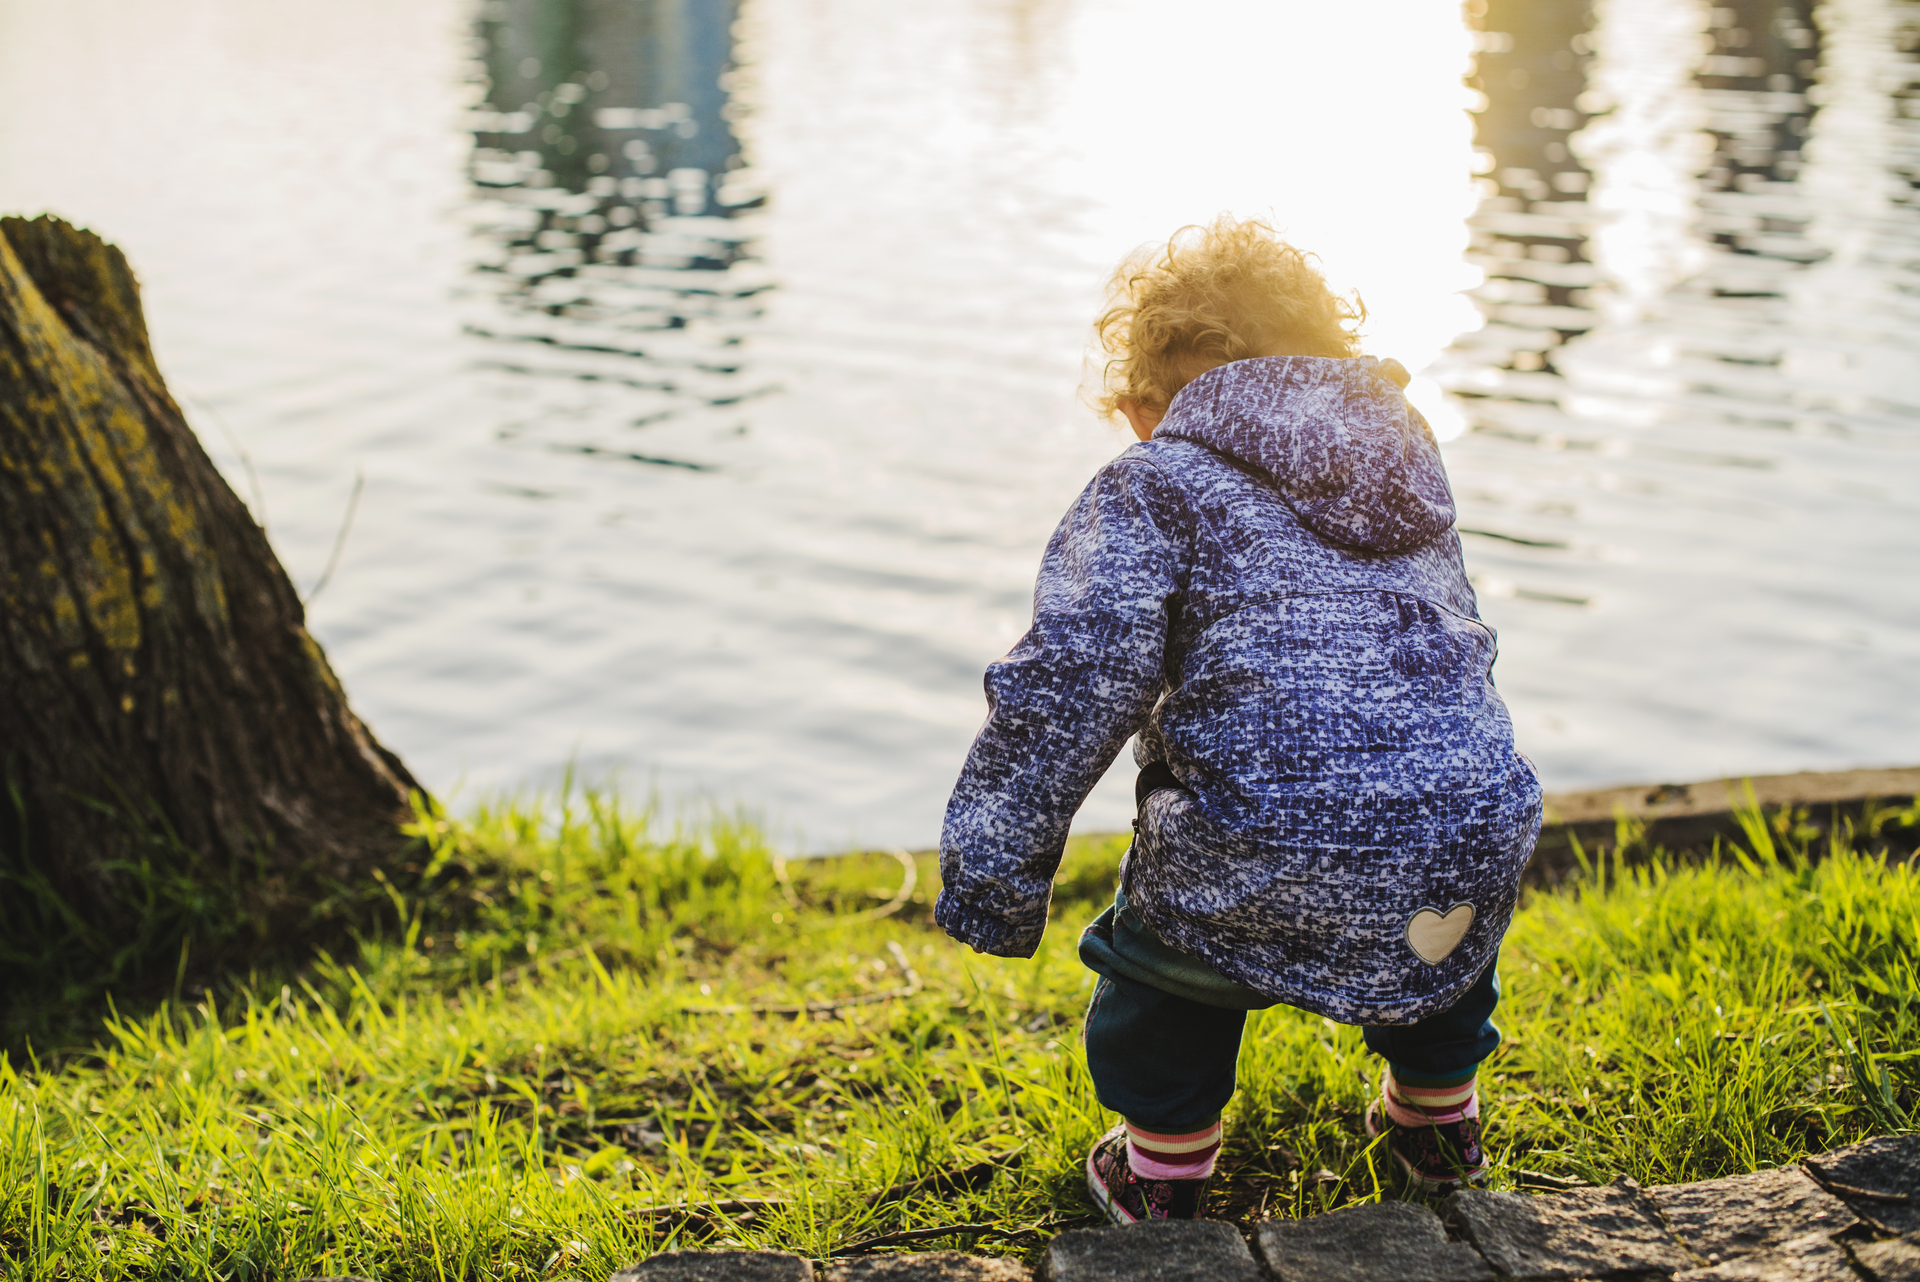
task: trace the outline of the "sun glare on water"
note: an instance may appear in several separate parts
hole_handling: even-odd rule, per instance
[[[1087,220],[1094,256],[1105,260],[1220,212],[1269,217],[1295,245],[1319,255],[1335,289],[1358,291],[1368,309],[1364,349],[1420,371],[1458,334],[1482,323],[1462,291],[1478,285],[1481,274],[1462,260],[1473,206],[1471,92],[1462,84],[1472,48],[1460,6],[1421,0],[1335,5],[1299,0],[1197,0],[1174,9],[1148,0],[1104,0],[1082,10],[1074,43],[1075,66],[1059,118],[1084,170],[1074,185],[1097,203]],[[1465,426],[1431,381],[1418,378],[1409,393],[1444,438]]]

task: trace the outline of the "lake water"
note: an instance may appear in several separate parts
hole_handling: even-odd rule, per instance
[[[1039,550],[1066,503],[1126,439],[1076,400],[1105,272],[1124,250],[1222,210],[1269,213],[1369,305],[1368,348],[1425,371],[1414,393],[1443,432],[1483,612],[1501,631],[1500,684],[1550,787],[1905,762],[1920,748],[1920,201],[1920,7],[1906,0],[1710,5],[1678,0],[1473,0],[1466,14],[1423,0],[1332,6],[1295,0],[490,0],[0,1],[0,209],[57,212],[123,245],[141,274],[162,367],[214,455],[312,599],[309,620],[373,729],[435,789],[459,794],[619,770],[632,787],[757,807],[797,844],[929,843],[982,707],[980,671],[1024,630]],[[1123,828],[1131,810],[1124,769],[1089,800],[1082,828]]]

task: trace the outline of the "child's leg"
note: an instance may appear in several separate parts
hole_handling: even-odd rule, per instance
[[[1457,1102],[1471,1095],[1479,1066],[1500,1044],[1500,1032],[1491,1017],[1499,1001],[1498,953],[1476,982],[1451,1009],[1412,1025],[1395,1027],[1369,1026],[1362,1031],[1368,1048],[1388,1061],[1391,1079],[1411,1093],[1454,1103],[1449,1112],[1463,1106]]]
[[[1389,1147],[1415,1184],[1441,1189],[1480,1179],[1487,1167],[1480,1141],[1477,1079],[1478,1065],[1496,1049],[1501,1037],[1491,1018],[1499,997],[1496,954],[1479,979],[1450,1010],[1413,1025],[1396,1027],[1366,1026],[1363,1031],[1368,1048],[1388,1061],[1380,1099],[1367,1115],[1368,1132],[1378,1134],[1389,1127],[1377,1125],[1376,1110],[1391,1127]]]
[[[1100,1103],[1127,1119],[1129,1165],[1143,1180],[1199,1180],[1211,1174],[1219,1146],[1221,1111],[1235,1089],[1235,1066],[1246,1012],[1204,1005],[1125,978],[1100,977],[1084,1024],[1088,1064]]]

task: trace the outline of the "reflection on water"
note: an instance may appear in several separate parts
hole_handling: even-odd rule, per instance
[[[430,783],[485,786],[626,765],[635,783],[759,802],[814,843],[927,841],[981,709],[980,668],[1023,630],[1041,543],[1086,476],[1125,442],[1073,401],[1102,272],[1132,244],[1223,208],[1272,213],[1371,305],[1370,348],[1427,370],[1461,504],[1471,571],[1503,642],[1499,675],[1528,749],[1553,787],[1912,759],[1920,581],[1910,570],[1920,473],[1915,5],[1909,0],[1472,0],[1468,27],[1432,0],[1337,6],[1305,0],[808,0],[336,0],[320,7],[291,0],[0,0],[0,207],[61,210],[123,243],[143,272],[161,361],[219,461],[257,503],[296,582],[312,584],[333,545],[357,471],[368,478],[342,561],[310,617],[363,713]],[[1124,827],[1131,794],[1121,777],[1084,812],[1091,827]]]
[[[730,119],[734,6],[729,0],[604,3],[600,0],[487,0],[478,23],[484,103],[473,113],[475,200],[469,214],[482,248],[477,266],[491,304],[468,321],[468,332],[500,344],[479,366],[509,376],[497,392],[532,402],[498,434],[545,448],[701,471],[712,464],[651,452],[632,430],[721,415],[753,393],[742,383],[741,323],[757,315],[764,281],[741,261],[751,221],[738,217],[765,203],[746,171]],[[610,384],[623,392],[593,412],[580,412],[577,384]],[[545,380],[566,391],[534,391]]]
[[[1683,733],[1701,744],[1745,738],[1754,758],[1785,763],[1837,715],[1863,729],[1857,761],[1911,750],[1875,730],[1912,721],[1878,701],[1910,684],[1917,617],[1908,583],[1914,509],[1890,477],[1914,477],[1920,405],[1916,176],[1916,7],[1869,0],[1808,4],[1604,0],[1591,11],[1488,0],[1478,41],[1485,199],[1474,221],[1485,327],[1456,344],[1441,380],[1467,398],[1474,430],[1451,448],[1482,595],[1536,603],[1535,627],[1558,640],[1503,664],[1530,750],[1552,766],[1574,754],[1596,777],[1644,776],[1642,734]],[[1585,688],[1570,688],[1553,661],[1582,654]],[[1726,670],[1757,662],[1765,678],[1734,684]],[[1557,625],[1537,616],[1539,605],[1580,610]]]
[[[1059,196],[1011,184],[1054,58],[1062,2],[985,5],[911,17],[890,6],[854,4],[832,19],[687,0],[514,0],[481,10],[469,221],[476,249],[463,320],[497,449],[525,461],[525,479],[491,478],[490,491],[527,507],[522,627],[554,657],[517,651],[513,686],[563,697],[527,721],[592,736],[579,755],[589,772],[620,764],[657,768],[664,787],[772,802],[777,820],[805,825],[810,841],[926,839],[977,713],[980,663],[1018,636],[1033,546],[1112,441],[1104,433],[1058,430],[1072,391],[1081,306],[1058,290],[1044,239],[1025,234]],[[996,147],[963,160],[948,146],[912,173],[915,142],[987,121]],[[773,78],[782,118],[747,119],[756,76]],[[751,150],[776,153],[789,182],[771,201]],[[984,325],[974,281],[986,270],[991,304],[1015,309]],[[895,48],[897,61],[841,38],[850,29]],[[757,29],[759,46],[784,53],[770,68],[742,52]],[[1028,478],[1006,493],[999,471]]]

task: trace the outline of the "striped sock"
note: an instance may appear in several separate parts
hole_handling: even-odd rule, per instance
[[[1212,1174],[1222,1135],[1221,1123],[1217,1121],[1202,1129],[1182,1134],[1157,1133],[1127,1123],[1129,1164],[1134,1174],[1144,1179],[1161,1180],[1185,1180],[1206,1178]]]
[[[1398,1125],[1420,1127],[1449,1124],[1478,1117],[1477,1072],[1459,1081],[1440,1085],[1416,1084],[1400,1081],[1390,1067],[1382,1075],[1382,1093],[1388,1117]]]

